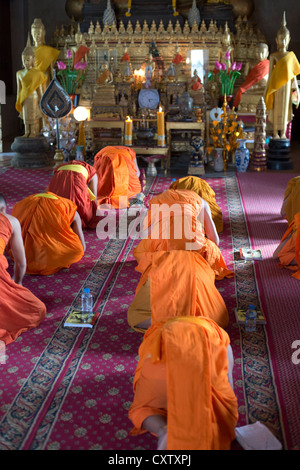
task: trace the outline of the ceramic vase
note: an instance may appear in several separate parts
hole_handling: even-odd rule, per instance
[[[249,162],[249,149],[247,149],[246,145],[247,139],[238,139],[239,145],[235,153],[236,168],[238,172],[246,172]]]
[[[214,171],[219,172],[224,171],[224,167],[223,152],[223,148],[215,148],[214,151]]]

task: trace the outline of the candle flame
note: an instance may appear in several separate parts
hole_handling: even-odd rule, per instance
[[[163,107],[159,106],[159,112],[162,112],[162,108]]]
[[[127,116],[126,120],[128,121],[132,121],[131,120],[130,116]]]

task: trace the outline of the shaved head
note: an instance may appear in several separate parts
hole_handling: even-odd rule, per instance
[[[2,196],[4,195],[0,193],[0,207],[4,207],[5,209],[7,208],[7,204],[4,196]]]

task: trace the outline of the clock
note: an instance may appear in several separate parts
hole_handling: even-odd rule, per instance
[[[158,107],[160,99],[158,90],[156,89],[141,89],[138,96],[138,103],[140,107],[140,108],[144,108],[155,109]]]

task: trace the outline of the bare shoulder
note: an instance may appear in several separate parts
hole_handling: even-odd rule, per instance
[[[20,227],[20,224],[17,218],[9,214],[5,214],[5,215],[8,219],[10,222],[12,226],[13,230],[14,231]]]

